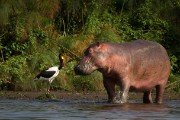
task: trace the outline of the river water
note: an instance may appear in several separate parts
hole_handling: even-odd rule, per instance
[[[7,120],[105,120],[103,119],[112,120],[180,120],[180,100],[174,100],[164,101],[164,104],[160,105],[156,104],[144,104],[140,103],[143,101],[129,101],[132,103],[122,104],[109,104],[105,102],[101,101],[80,100],[76,99],[72,99],[52,100],[33,100],[1,99],[0,102],[0,119]]]

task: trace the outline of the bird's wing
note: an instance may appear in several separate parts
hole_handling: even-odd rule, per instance
[[[53,66],[55,67],[52,67],[46,70],[47,71],[57,71],[58,70],[58,66]]]
[[[47,70],[43,71],[35,77],[39,79],[40,77],[49,78],[53,76],[56,72],[57,71],[45,71]]]

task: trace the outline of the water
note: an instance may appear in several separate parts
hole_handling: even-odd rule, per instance
[[[161,105],[153,104],[144,104],[140,103],[143,101],[129,101],[132,103],[124,104],[109,104],[104,102],[73,99],[53,100],[21,100],[5,99],[1,99],[0,102],[0,119],[7,120],[91,120],[100,120],[104,119],[111,120],[162,120],[180,120],[180,100],[164,101],[165,103]]]

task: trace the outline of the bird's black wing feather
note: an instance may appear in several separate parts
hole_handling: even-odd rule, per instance
[[[43,71],[35,77],[39,79],[41,77],[48,78],[52,77],[55,73],[57,71],[47,71],[45,70]]]

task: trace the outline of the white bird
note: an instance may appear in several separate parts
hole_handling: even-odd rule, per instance
[[[50,68],[46,70],[44,70],[37,75],[34,80],[36,81],[39,80],[47,80],[48,82],[48,87],[47,91],[49,92],[50,91],[50,87],[52,82],[57,76],[59,74],[59,70],[64,66],[64,61],[63,63],[64,57],[60,54],[59,53],[59,58],[60,62],[59,66],[55,66]]]

